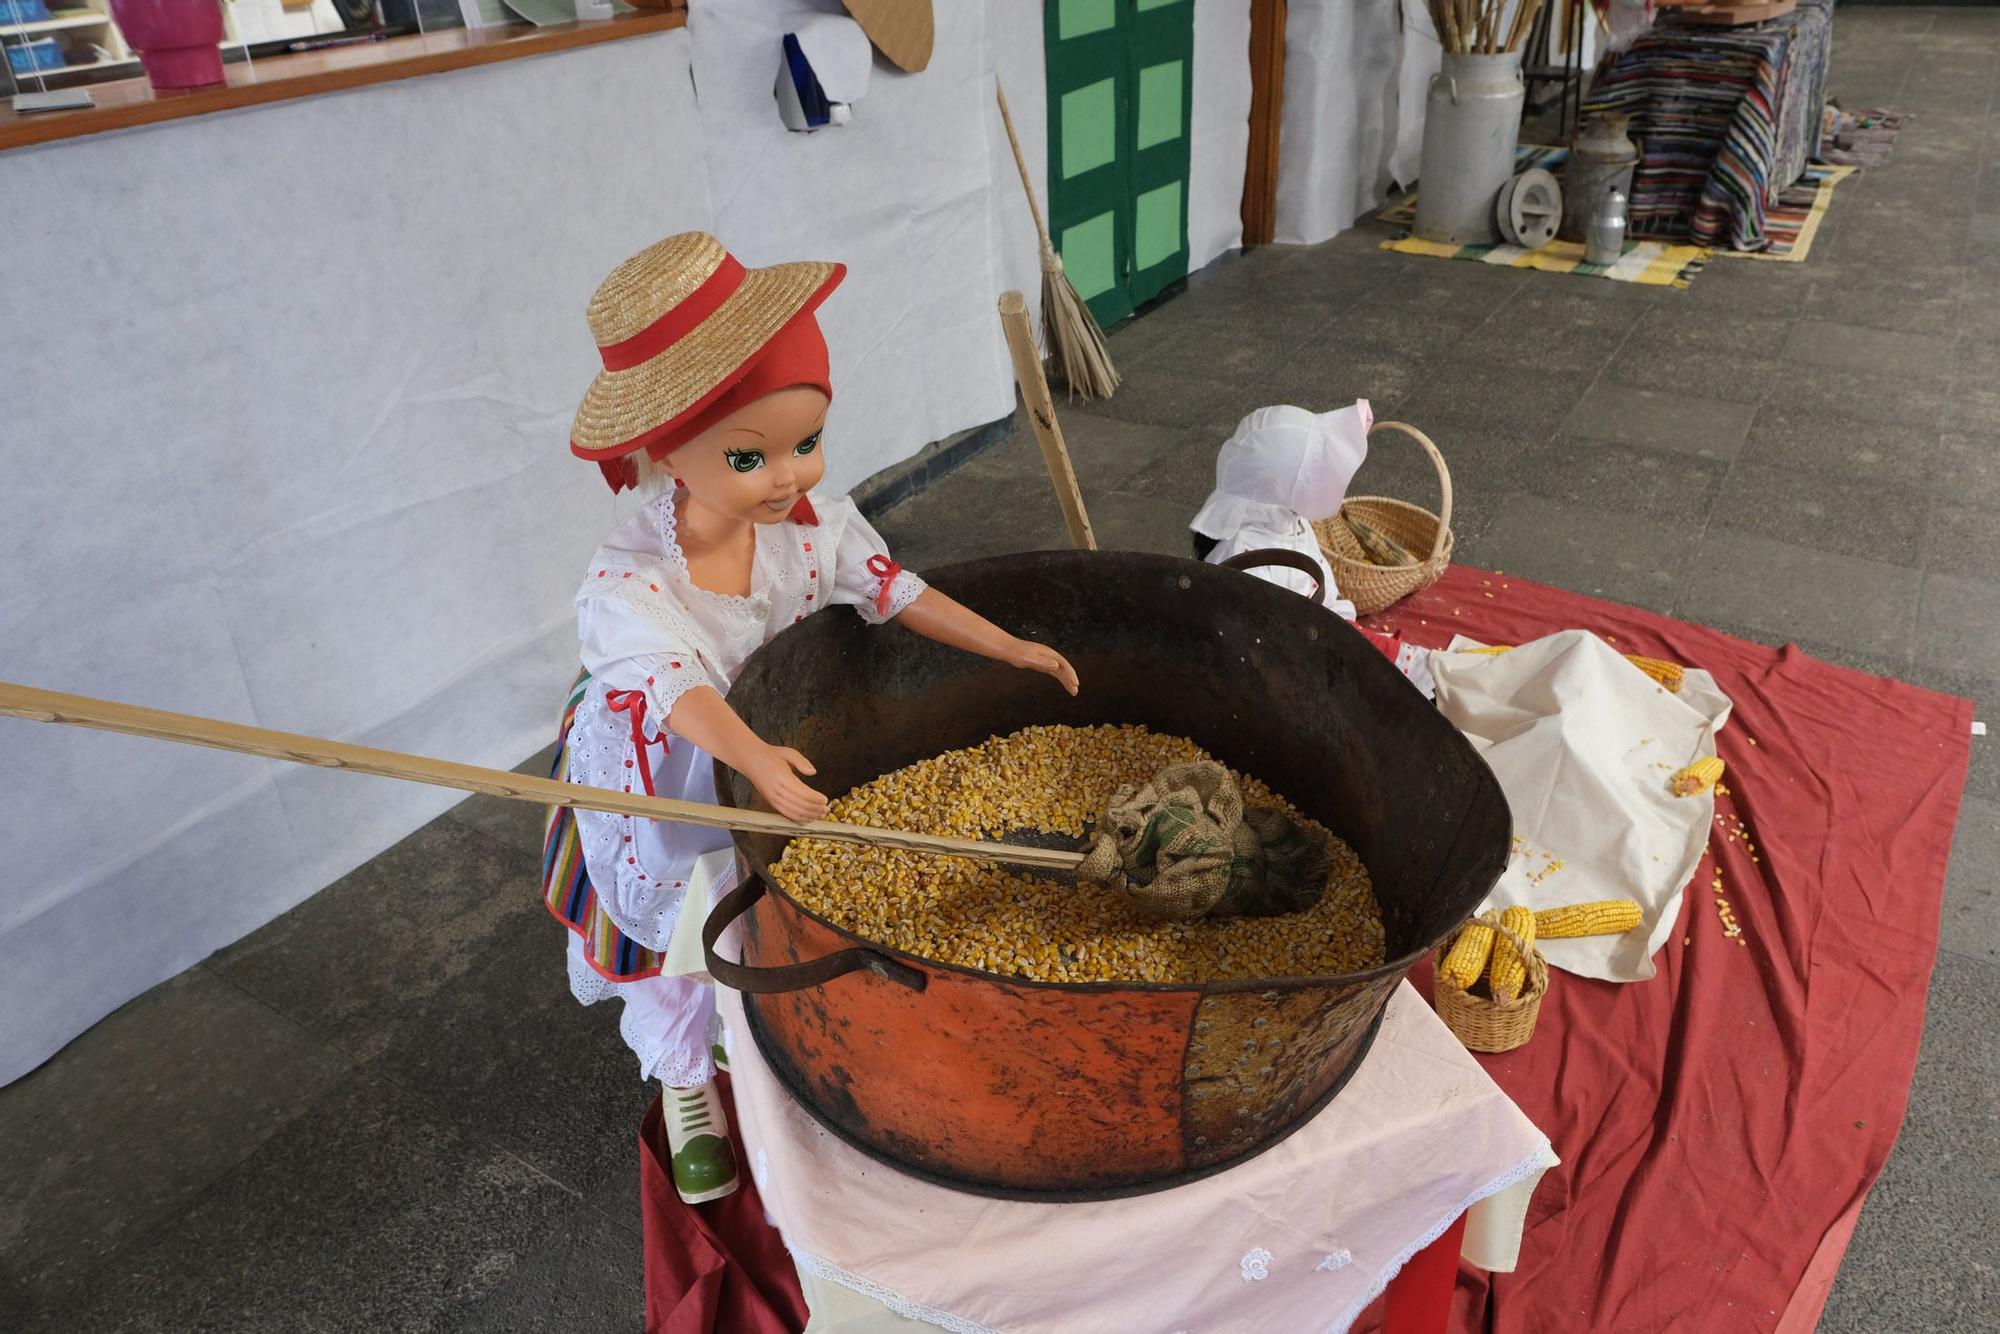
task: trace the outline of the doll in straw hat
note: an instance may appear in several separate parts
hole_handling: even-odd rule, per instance
[[[747,777],[775,810],[798,822],[826,815],[809,757],[758,738],[725,699],[745,659],[784,629],[829,606],[846,606],[874,625],[891,621],[928,638],[1049,676],[1074,695],[1076,674],[1058,652],[1010,635],[900,568],[850,500],[813,493],[824,472],[822,432],[832,392],[826,346],[813,312],[844,277],[844,265],[806,262],[747,270],[707,233],[687,233],[663,240],[618,266],[594,294],[587,315],[605,366],[587,391],[572,427],[571,452],[598,465],[614,492],[655,477],[660,490],[593,555],[576,602],[584,668],[566,713],[561,771],[574,782],[714,803],[712,756]],[[713,1089],[715,1009],[708,985],[660,971],[697,857],[730,844],[726,832],[591,812],[553,811],[544,862],[549,907],[572,928],[567,963],[573,994],[586,1005],[613,995],[624,1000],[621,1030],[645,1077],[661,1079],[676,1188],[692,1203],[734,1191],[738,1175],[720,1102]]]

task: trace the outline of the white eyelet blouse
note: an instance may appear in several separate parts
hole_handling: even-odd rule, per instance
[[[644,506],[595,553],[576,600],[583,665],[594,678],[576,713],[571,734],[569,780],[616,790],[645,791],[634,714],[657,796],[714,802],[712,758],[668,729],[673,706],[686,691],[706,684],[724,696],[751,653],[786,628],[828,605],[849,605],[873,625],[893,619],[924,591],[924,581],[906,572],[893,573],[884,599],[885,544],[848,498],[808,497],[817,524],[797,520],[758,525],[749,596],[714,594],[694,586],[676,537],[675,491]],[[672,934],[694,859],[729,843],[727,832],[578,810],[578,827],[588,872],[604,909],[622,932],[648,949],[663,950]],[[609,995],[576,975],[582,951],[573,949],[572,983],[581,1000]]]

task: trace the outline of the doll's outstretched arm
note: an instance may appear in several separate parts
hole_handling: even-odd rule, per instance
[[[816,769],[804,755],[794,749],[770,745],[757,736],[714,688],[703,686],[685,691],[673,704],[669,722],[673,731],[745,776],[778,813],[798,823],[825,818],[828,808],[827,798],[801,780],[798,775],[815,775]]]
[[[928,587],[894,619],[896,623],[926,638],[1021,668],[1035,670],[1051,675],[1073,696],[1078,692],[1078,676],[1066,659],[1052,648],[1013,636],[936,589]]]

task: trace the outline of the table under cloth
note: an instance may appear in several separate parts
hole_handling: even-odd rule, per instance
[[[948,1330],[1115,1334],[1345,1329],[1412,1257],[1466,1217],[1465,1255],[1483,1267],[1511,1267],[1536,1181],[1555,1161],[1545,1136],[1515,1108],[1407,982],[1392,993],[1376,1041],[1341,1094],[1284,1141],[1224,1173],[1157,1193],[1117,1200],[1040,1204],[986,1198],[934,1185],[886,1167],[823,1129],[790,1095],[764,1060],[745,1023],[741,996],[719,987],[739,1145],[769,1216],[782,1234],[811,1302],[815,1291],[840,1300],[813,1307],[818,1329],[823,1305],[861,1312],[843,1328],[883,1329],[888,1312]],[[729,853],[703,858],[689,892],[713,900],[734,884]],[[667,972],[698,973],[698,919],[690,930],[677,927],[663,963]],[[824,985],[855,989],[884,983],[856,973]],[[717,948],[735,955],[733,926]],[[867,1299],[857,1305],[827,1283]]]
[[[1766,212],[1779,193],[1799,178],[1817,149],[1831,48],[1834,0],[1801,0],[1792,14],[1750,27],[1723,28],[1676,25],[1665,10],[1658,26],[1603,62],[1582,105],[1582,115],[1625,114],[1642,153],[1628,206],[1631,234],[1758,251],[1766,249]]]
[[[1479,1062],[1545,1131],[1562,1161],[1539,1185],[1513,1273],[1460,1272],[1452,1330],[1518,1334],[1555,1330],[1729,1330],[1810,1334],[1861,1209],[1895,1141],[1909,1096],[1938,941],[1945,873],[1972,746],[1972,703],[1647,612],[1476,569],[1454,566],[1442,580],[1369,622],[1435,648],[1460,633],[1490,644],[1520,644],[1569,628],[1593,629],[1619,649],[1705,668],[1734,706],[1716,749],[1729,768],[1715,802],[1716,828],[1650,981],[1625,986],[1556,973],[1530,1043]],[[1717,875],[1744,936],[1726,936],[1711,890]],[[1427,990],[1427,964],[1412,979]]]

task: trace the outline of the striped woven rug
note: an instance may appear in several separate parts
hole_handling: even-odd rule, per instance
[[[1733,258],[1786,262],[1803,262],[1808,255],[1835,186],[1859,170],[1855,165],[1809,165],[1800,181],[1780,193],[1779,199],[1766,208],[1764,231],[1770,247],[1765,251],[1745,252],[1723,249],[1716,252]]]
[[[1712,254],[1706,247],[1649,240],[1629,240],[1621,258],[1609,267],[1585,262],[1583,244],[1558,240],[1536,251],[1506,244],[1454,246],[1415,238],[1408,229],[1414,224],[1417,195],[1414,191],[1376,215],[1379,220],[1404,229],[1399,236],[1383,242],[1381,248],[1401,253],[1471,261],[1633,283],[1687,288]],[[1559,174],[1568,153],[1567,148],[1523,145],[1517,151],[1517,172],[1538,166]]]

